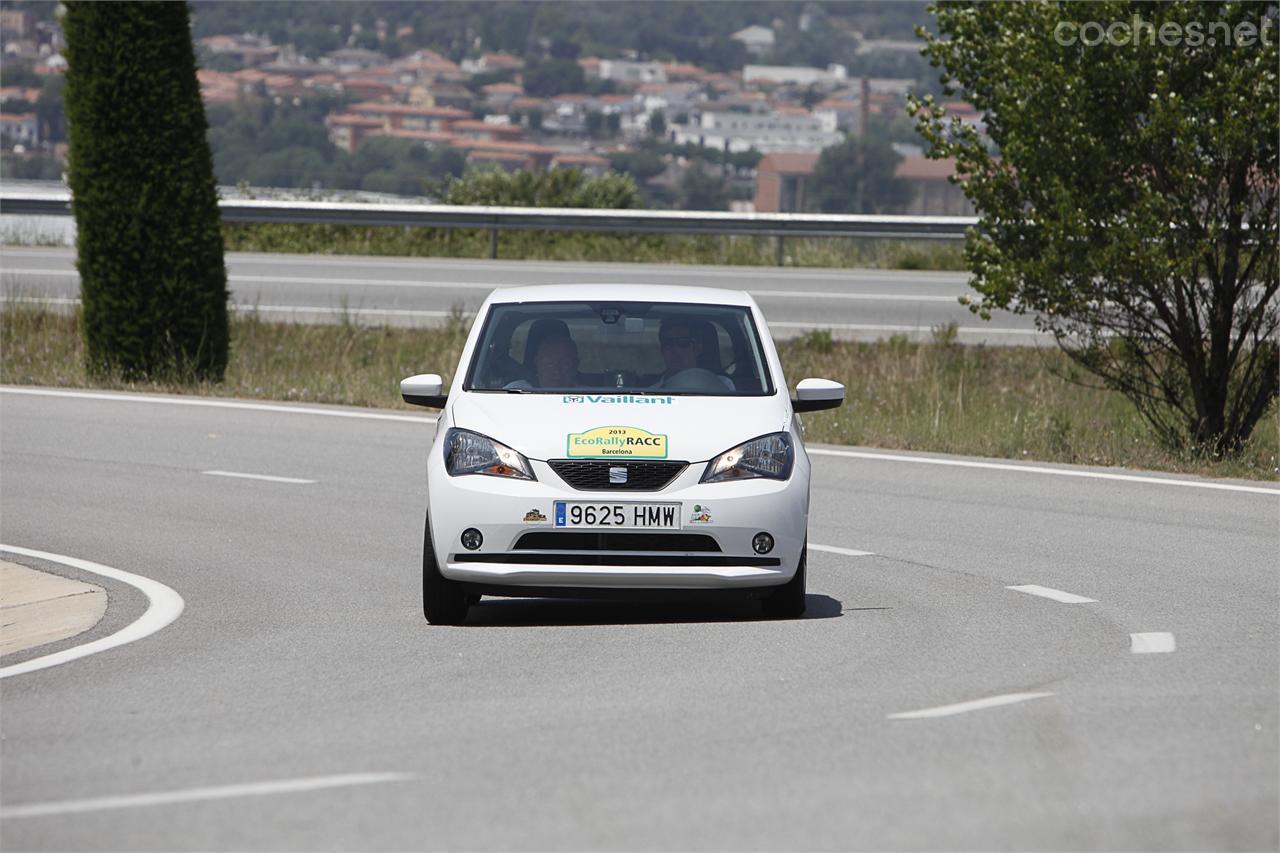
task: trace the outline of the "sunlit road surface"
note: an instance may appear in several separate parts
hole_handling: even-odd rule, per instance
[[[3,679],[0,846],[7,850],[573,849],[1258,850],[1277,849],[1278,486],[1121,471],[815,447],[807,615],[798,621],[763,621],[749,605],[668,606],[484,599],[465,627],[429,627],[421,617],[419,583],[426,447],[435,428],[426,414],[182,398],[176,403],[107,394],[0,389],[2,543],[88,560],[164,584],[186,603],[178,617],[142,638],[72,661]],[[106,586],[111,602],[104,624],[58,648],[107,636],[164,607],[128,584],[29,558],[26,562]],[[57,650],[46,648],[3,659],[1,667]]]
[[[875,340],[902,334],[917,340],[931,340],[934,328],[956,323],[960,342],[1052,346],[1052,338],[1037,333],[1031,318],[1001,311],[990,321],[981,320],[958,300],[970,292],[967,273],[789,268],[426,259],[233,253],[226,256],[233,302],[243,310],[257,310],[264,318],[329,323],[345,318],[365,323],[423,326],[439,324],[454,310],[473,312],[493,288],[526,284],[591,283],[679,284],[748,290],[762,307],[776,338],[791,337],[812,329],[827,329],[837,338]],[[78,298],[79,282],[72,250],[58,248],[0,249],[0,289],[7,298],[66,308]]]

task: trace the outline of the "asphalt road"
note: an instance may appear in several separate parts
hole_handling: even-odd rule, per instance
[[[1005,312],[984,322],[957,301],[969,291],[967,273],[667,265],[458,260],[232,253],[226,257],[233,303],[256,308],[267,317],[313,322],[332,322],[345,314],[363,322],[427,325],[441,322],[454,307],[473,312],[492,289],[503,286],[551,283],[598,283],[681,284],[741,289],[751,292],[763,309],[776,337],[789,337],[810,329],[830,329],[836,337],[873,340],[899,334],[927,340],[935,326],[955,322],[962,342],[1023,345],[1052,342],[1036,332],[1030,318]],[[59,305],[79,297],[73,250],[6,248],[0,251],[0,288],[6,298],[50,300]]]
[[[1278,743],[1277,495],[1172,485],[1158,476],[1119,480],[956,465],[953,458],[884,454],[815,456],[808,615],[800,621],[762,622],[750,607],[485,600],[463,628],[428,627],[418,609],[425,452],[431,423],[1,392],[2,542],[105,563],[164,583],[183,596],[187,609],[167,628],[129,645],[3,681],[0,847],[6,850],[408,849],[995,849],[1276,850]],[[113,597],[106,623],[70,645],[115,630],[141,614],[146,602],[133,588],[97,578]],[[1018,693],[1050,694],[1013,704],[917,718],[893,715]],[[1177,650],[1143,655],[1131,652],[1131,633],[1173,635]],[[1009,588],[1034,584],[1092,600],[1070,604]],[[209,469],[315,481],[294,483],[204,475]],[[874,553],[860,557],[816,549],[816,545]]]

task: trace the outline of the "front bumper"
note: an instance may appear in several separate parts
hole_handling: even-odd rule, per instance
[[[803,454],[799,454],[791,478],[784,482],[763,479],[700,485],[704,464],[691,464],[670,485],[658,491],[580,491],[567,486],[545,462],[531,461],[537,482],[473,475],[450,478],[439,455],[433,453],[428,472],[429,510],[433,542],[441,573],[447,578],[484,588],[660,589],[683,590],[745,589],[777,586],[793,578],[803,549],[807,524],[809,469]],[[659,550],[651,547],[558,547],[549,535],[536,548],[518,547],[525,533],[567,533],[554,527],[554,501],[680,503],[681,530],[646,534],[664,539]],[[460,533],[471,526],[483,533],[483,546],[472,552],[461,547]],[[750,541],[762,531],[774,536],[775,546],[766,556],[754,553]],[[699,538],[697,549],[680,550],[686,543],[685,534]]]

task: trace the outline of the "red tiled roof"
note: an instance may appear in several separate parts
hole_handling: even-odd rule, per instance
[[[610,162],[606,159],[597,155],[585,153],[580,154],[566,153],[555,156],[552,161],[553,165],[598,166],[608,166]]]
[[[513,83],[505,82],[499,82],[486,85],[482,87],[482,91],[492,94],[510,93],[515,94],[523,93],[522,87]]]
[[[488,150],[472,150],[467,157],[468,161],[518,162],[523,163],[527,161],[529,155],[513,152],[507,152]]]
[[[899,163],[895,170],[895,177],[922,180],[944,180],[952,176],[955,172],[955,158],[946,158],[938,160],[932,159],[922,156],[907,156]]]
[[[470,118],[471,112],[449,107],[428,107],[397,103],[366,101],[352,105],[348,108],[349,112],[391,115],[395,114],[447,119],[456,118]]]
[[[450,144],[455,140],[452,133],[410,129],[382,129],[370,135],[385,136],[417,140],[425,142],[434,142]]]
[[[820,155],[816,153],[798,152],[775,152],[763,156],[757,166],[757,173],[771,172],[778,173],[807,175],[813,173]]]
[[[472,119],[453,121],[449,125],[451,130],[478,130],[490,132],[501,135],[513,135],[518,136],[523,133],[523,129],[520,125],[498,124]]]
[[[326,115],[325,122],[328,125],[342,124],[352,126],[379,127],[383,127],[383,121],[372,117],[347,113]]]

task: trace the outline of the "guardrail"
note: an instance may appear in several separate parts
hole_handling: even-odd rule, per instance
[[[778,265],[782,266],[785,237],[868,237],[898,239],[959,239],[978,222],[976,217],[937,216],[843,215],[796,213],[741,213],[690,211],[621,210],[396,204],[224,199],[219,202],[224,222],[243,222],[482,229],[490,232],[490,257],[497,258],[499,232],[506,230],[532,230],[618,233],[647,233],[773,237],[776,241]],[[0,214],[71,215],[71,195],[65,191],[37,193],[0,192]]]

